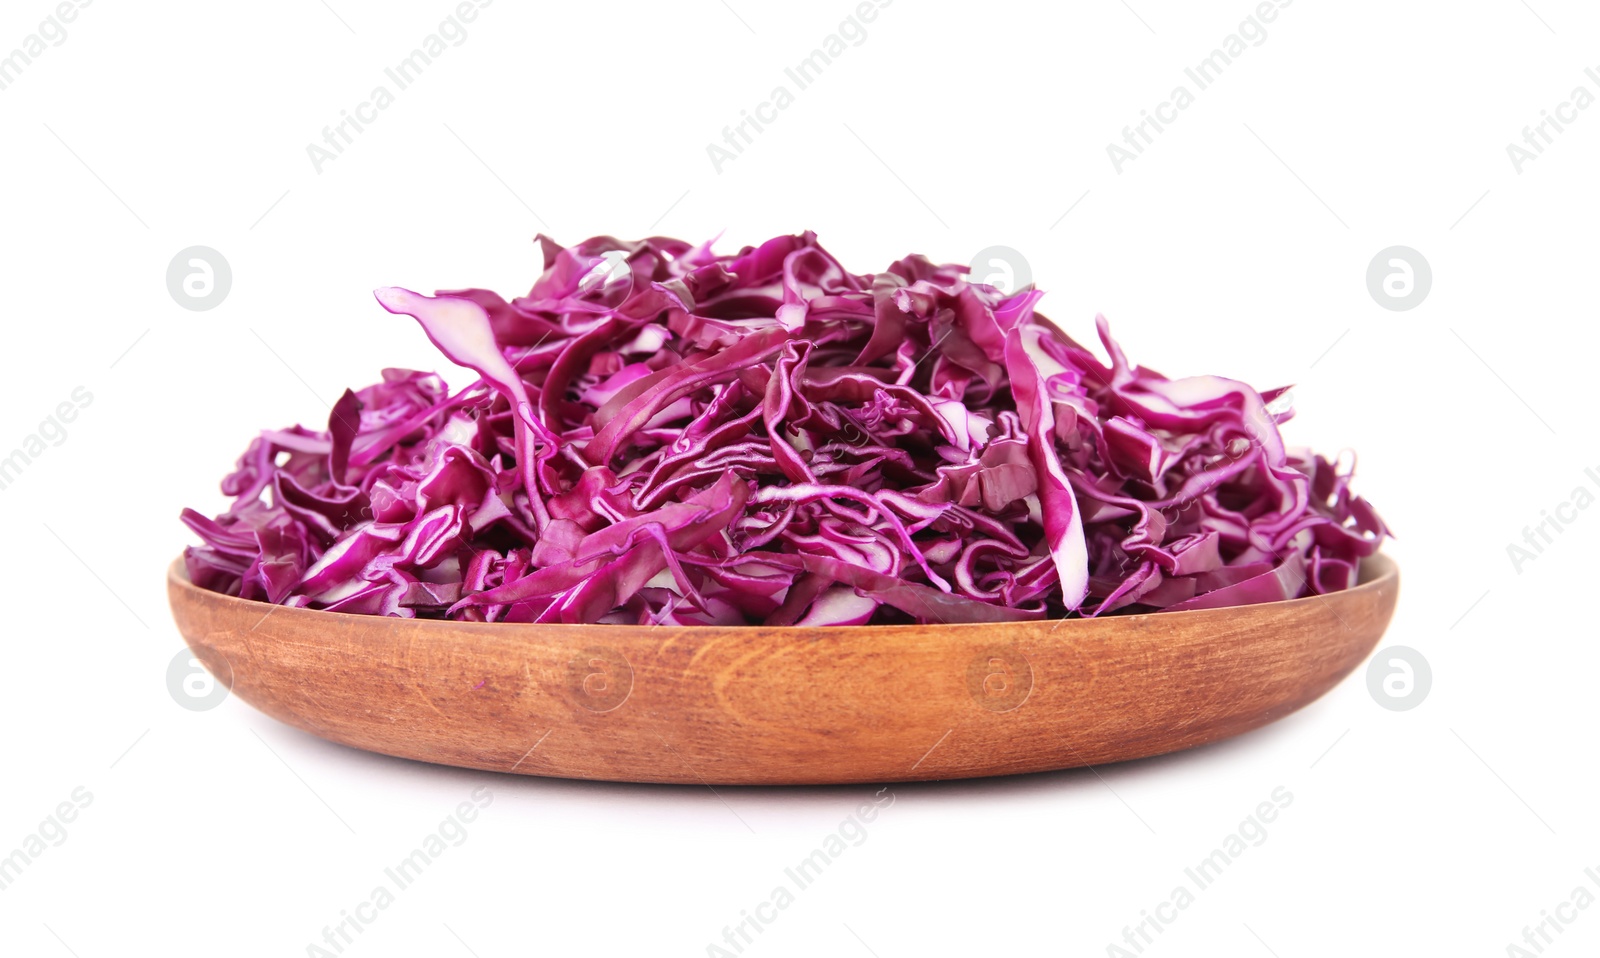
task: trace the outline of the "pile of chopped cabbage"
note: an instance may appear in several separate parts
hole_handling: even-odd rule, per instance
[[[353,613],[510,622],[815,625],[1002,621],[1241,605],[1334,592],[1355,585],[1360,558],[1373,554],[1389,531],[1370,506],[1349,491],[1349,470],[1282,445],[1283,394],[1212,376],[1172,379],[1129,362],[1099,320],[1105,362],[1036,313],[1038,290],[1008,293],[966,281],[966,268],[909,256],[874,274],[849,273],[806,232],[723,255],[679,240],[594,238],[566,249],[541,236],[545,269],[528,294],[510,301],[478,288],[425,296],[394,287],[376,292],[385,309],[414,317],[445,357],[480,377],[454,393],[437,374],[385,368],[381,382],[340,396],[323,431],[298,427],[262,432],[221,485],[234,504],[214,519],[186,509],[182,519],[204,542],[184,554],[191,580],[207,589],[271,603]]]

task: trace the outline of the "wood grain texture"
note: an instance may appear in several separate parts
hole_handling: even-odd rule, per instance
[[[595,780],[722,784],[820,784],[968,778],[1094,765],[1167,753],[1234,736],[1291,713],[1321,696],[1365,659],[1389,624],[1399,591],[1398,569],[1381,555],[1367,562],[1359,587],[1329,596],[1229,609],[995,625],[705,628],[457,623],[354,615],[270,606],[205,591],[188,582],[180,560],[168,570],[169,599],[177,625],[198,658],[241,699],[279,720],[338,743],[399,757],[477,769]]]

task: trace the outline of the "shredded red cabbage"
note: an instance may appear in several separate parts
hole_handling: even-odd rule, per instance
[[[413,316],[444,356],[481,377],[455,393],[435,374],[385,368],[381,383],[341,395],[323,432],[297,427],[261,433],[221,485],[234,504],[215,520],[186,509],[182,519],[205,543],[185,551],[189,576],[201,587],[264,602],[354,613],[509,622],[819,625],[910,622],[984,622],[1242,605],[1345,590],[1389,531],[1370,506],[1349,491],[1350,470],[1282,446],[1283,390],[1260,393],[1237,381],[1205,376],[1174,380],[1128,362],[1099,319],[1105,363],[1036,313],[1039,291],[1004,292],[965,281],[966,268],[910,256],[873,275],[849,273],[806,232],[723,256],[679,240],[594,238],[566,249],[541,236],[545,270],[527,295],[510,301],[478,288],[426,296],[393,287],[375,294],[388,311]]]

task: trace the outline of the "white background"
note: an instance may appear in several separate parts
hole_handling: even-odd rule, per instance
[[[527,289],[536,274],[533,234],[706,237],[724,230],[723,250],[809,227],[854,271],[872,271],[913,250],[961,263],[994,243],[1024,252],[1055,321],[1083,340],[1102,311],[1133,358],[1172,375],[1218,372],[1266,387],[1297,382],[1292,443],[1361,450],[1358,485],[1396,529],[1403,601],[1385,643],[1416,647],[1433,664],[1432,694],[1411,712],[1380,709],[1358,672],[1318,703],[1260,732],[1188,754],[1100,769],[977,782],[894,786],[895,803],[744,954],[900,956],[1001,953],[1102,955],[1279,785],[1295,798],[1268,831],[1144,951],[1146,955],[1501,955],[1600,865],[1593,787],[1597,509],[1583,512],[1543,555],[1515,570],[1506,548],[1600,469],[1593,416],[1598,106],[1588,109],[1519,173],[1505,150],[1600,67],[1600,10],[1576,0],[1295,3],[1120,175],[1105,152],[1253,10],[1251,2],[956,3],[898,0],[720,175],[705,152],[854,9],[834,2],[495,3],[320,174],[305,152],[454,8],[447,0],[122,4],[100,0],[0,94],[0,267],[5,305],[0,454],[18,446],[80,385],[93,402],[0,496],[5,607],[0,857],[19,845],[79,785],[94,801],[0,896],[0,952],[19,955],[302,955],[480,784],[495,800],[452,849],[347,949],[346,955],[703,955],[874,789],[718,789],[597,784],[467,773],[354,752],[273,722],[235,699],[200,714],[173,704],[164,671],[182,643],[165,610],[164,568],[188,541],[180,508],[220,509],[217,482],[259,427],[326,422],[326,400],[394,365],[436,366],[421,332],[371,301],[373,287]],[[193,244],[219,249],[233,266],[232,293],[211,312],[180,309],[164,285],[169,260]],[[1432,293],[1411,311],[1380,309],[1364,282],[1373,254],[1398,243],[1420,250],[1433,266]],[[0,9],[0,57],[54,9],[47,0],[13,0]],[[1600,948],[1600,907],[1588,908],[1544,952],[1577,956]]]

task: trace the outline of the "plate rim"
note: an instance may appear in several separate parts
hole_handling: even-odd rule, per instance
[[[451,632],[476,632],[488,629],[509,632],[525,629],[564,631],[574,630],[583,634],[621,637],[638,633],[654,633],[662,629],[685,629],[716,636],[750,635],[757,633],[870,633],[887,635],[910,629],[922,634],[947,634],[954,638],[959,633],[1005,627],[1049,625],[1050,631],[1123,623],[1132,629],[1154,623],[1194,622],[1237,615],[1242,610],[1290,609],[1318,602],[1337,601],[1380,591],[1399,582],[1399,564],[1387,553],[1377,552],[1360,560],[1357,584],[1347,589],[1286,600],[1198,609],[1109,615],[1104,617],[1051,618],[1002,622],[979,622],[875,625],[778,626],[760,625],[642,625],[563,623],[480,622],[370,615],[287,606],[242,598],[202,588],[189,579],[183,553],[173,560],[167,571],[168,588],[180,590],[195,600],[266,610],[263,615],[315,616],[317,621],[371,624],[392,619],[413,628]]]

